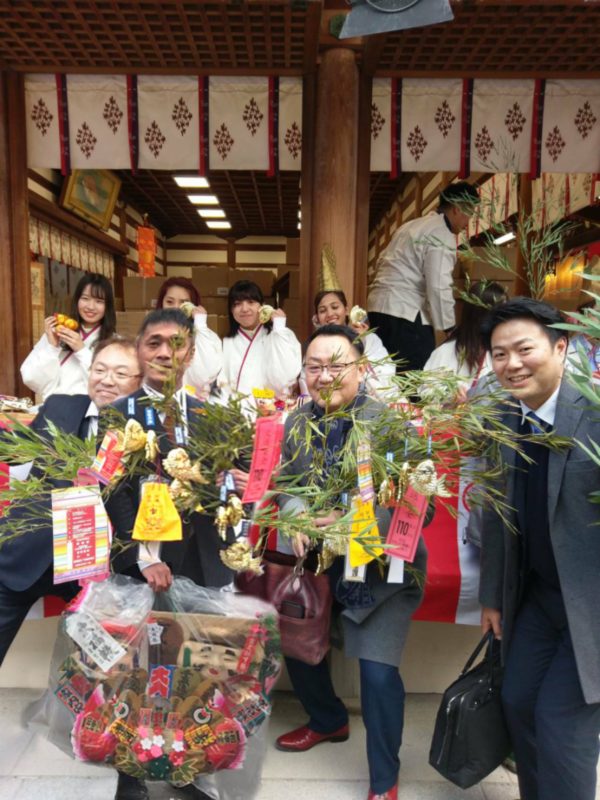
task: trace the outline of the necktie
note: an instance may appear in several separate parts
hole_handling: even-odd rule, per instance
[[[539,417],[533,412],[527,412],[526,418],[529,424],[530,429],[533,434],[544,434],[548,433],[552,429],[551,425],[543,420]]]

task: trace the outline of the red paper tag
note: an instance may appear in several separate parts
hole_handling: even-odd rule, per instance
[[[248,483],[242,499],[242,503],[251,503],[262,499],[268,488],[273,471],[280,458],[284,427],[280,415],[257,418],[253,453]]]
[[[77,476],[73,482],[73,485],[78,486],[94,486],[98,485],[98,479],[96,475],[91,468],[80,468],[77,473]]]
[[[386,543],[391,546],[386,548],[386,554],[402,559],[410,564],[414,559],[428,504],[428,498],[409,487],[406,491],[404,497],[404,503],[396,508],[392,517]]]
[[[121,460],[123,454],[123,450],[119,443],[119,439],[114,431],[107,431],[92,466],[92,472],[100,483],[108,484],[115,477],[117,477],[123,473],[123,467]]]

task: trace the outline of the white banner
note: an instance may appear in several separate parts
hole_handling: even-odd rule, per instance
[[[67,84],[71,167],[82,169],[130,169],[130,163],[127,108],[127,85],[125,76],[102,76],[74,75],[68,77]]]
[[[371,138],[370,167],[371,171],[378,171],[389,172],[391,168],[391,135],[392,123],[391,116],[392,112],[391,97],[391,78],[375,78],[373,81],[371,115]]]
[[[268,100],[268,78],[258,77],[211,77],[209,93],[209,161],[211,169],[240,169],[264,171],[269,169]]]
[[[541,167],[542,172],[580,173],[600,171],[600,80],[588,80],[570,81],[548,80],[546,84],[542,132]]]
[[[462,94],[462,79],[404,79],[402,83],[401,138],[401,171],[458,171],[460,167],[461,112]]]
[[[138,76],[138,128],[139,154],[138,165],[140,169],[174,170],[179,169],[199,169],[199,97],[197,77],[170,77]]]
[[[471,134],[471,147],[470,162],[472,171],[497,172],[529,172],[530,163],[533,99],[535,82],[531,80],[474,80]]]
[[[60,141],[56,79],[54,74],[26,75],[25,86],[25,104],[28,165],[34,167],[60,168]]]
[[[279,149],[279,169],[284,170],[300,170],[302,154],[302,78],[280,78],[279,83],[279,122],[278,127]]]

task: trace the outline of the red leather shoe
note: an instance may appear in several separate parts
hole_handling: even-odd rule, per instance
[[[326,742],[333,742],[333,743],[346,741],[349,737],[349,727],[348,724],[335,731],[330,733],[319,733],[312,730],[305,726],[298,728],[279,737],[276,741],[275,746],[278,750],[292,752],[304,752],[321,743]]]
[[[398,800],[398,782],[395,785],[385,792],[381,794],[376,794],[369,790],[368,796],[367,800]]]

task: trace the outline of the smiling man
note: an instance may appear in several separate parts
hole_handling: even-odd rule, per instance
[[[366,730],[369,785],[368,800],[396,800],[398,795],[399,753],[402,740],[405,689],[398,668],[411,617],[422,599],[422,589],[410,574],[402,583],[388,582],[387,565],[370,562],[363,583],[344,581],[344,558],[338,556],[330,567],[329,575],[341,612],[346,657],[359,658],[362,713]],[[306,486],[320,463],[320,469],[329,475],[338,468],[354,418],[362,421],[373,420],[384,412],[385,406],[365,395],[360,387],[367,368],[362,343],[350,327],[327,323],[308,339],[304,368],[311,401],[292,413],[286,421],[282,459],[282,471]],[[303,752],[324,742],[343,742],[349,737],[348,711],[335,693],[326,657],[316,666],[291,658],[285,659],[293,687],[309,718],[306,724],[279,737],[275,747],[286,752]],[[282,511],[312,513],[300,498],[282,494],[278,501]],[[312,518],[314,528],[324,529],[335,522],[343,512],[335,508]],[[379,534],[385,541],[391,517],[388,509],[375,506]],[[426,574],[426,548],[420,537],[414,564],[417,573]],[[299,535],[294,543],[295,555],[302,555],[311,541],[304,535]],[[315,435],[315,428],[323,432],[323,436]],[[352,413],[335,414],[342,410]]]
[[[46,439],[52,437],[47,426],[52,423],[64,433],[75,435],[82,439],[96,435],[99,409],[113,402],[120,396],[128,394],[139,386],[141,377],[134,341],[115,337],[97,344],[92,358],[87,395],[52,395],[46,400],[30,427]],[[0,664],[29,610],[39,598],[49,594],[59,595],[70,600],[80,588],[76,582],[53,585],[52,527],[49,520],[47,526],[3,543],[0,549]],[[40,498],[40,509],[47,509],[51,500],[48,495]],[[56,489],[69,485],[64,482],[56,482]],[[35,476],[37,467],[33,463],[30,475]]]
[[[589,501],[590,493],[600,488],[600,468],[583,447],[600,441],[600,413],[564,378],[567,335],[552,326],[563,321],[559,312],[549,305],[527,298],[517,298],[493,308],[482,330],[498,380],[514,400],[505,410],[504,422],[516,432],[531,437],[523,446],[526,459],[503,447],[502,464],[508,506],[513,510],[505,521],[489,509],[483,516],[480,595],[483,631],[492,630],[501,641],[505,662],[503,701],[516,759],[521,800],[595,800],[600,730],[600,618],[598,614],[598,577],[600,573],[600,506]],[[550,431],[573,442],[572,447],[551,451],[537,436]]]

